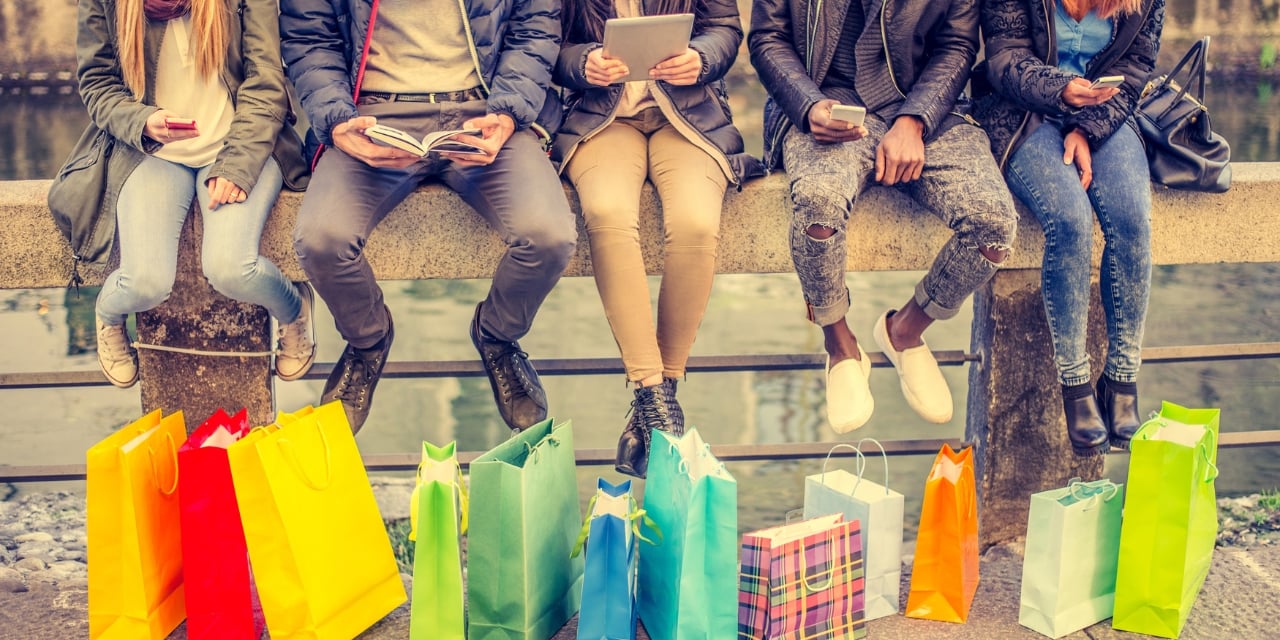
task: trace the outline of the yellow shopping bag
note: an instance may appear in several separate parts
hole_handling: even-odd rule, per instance
[[[350,640],[407,600],[387,533],[341,403],[333,402],[283,421],[283,425],[257,430],[228,449],[236,493],[242,516],[251,563],[271,639]]]
[[[89,581],[89,620],[91,640],[134,640],[164,638],[185,619],[182,558],[177,487],[177,450],[187,436],[181,411],[163,418],[157,409],[91,447],[87,453],[87,525]]]

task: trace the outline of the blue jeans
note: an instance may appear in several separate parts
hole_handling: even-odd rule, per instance
[[[244,202],[223,204],[215,212],[207,209],[210,194],[206,185],[212,165],[195,169],[148,155],[122,185],[117,208],[120,257],[120,268],[108,275],[96,301],[96,314],[105,324],[121,324],[128,313],[152,309],[168,299],[175,279],[180,233],[194,197],[198,196],[203,224],[202,268],[211,286],[226,297],[265,307],[280,324],[294,321],[300,312],[301,302],[296,287],[270,261],[259,255],[260,235],[282,185],[282,173],[273,158],[267,161],[257,182]]]
[[[1075,166],[1064,164],[1064,135],[1054,123],[1046,123],[1036,129],[1011,157],[1007,170],[1010,189],[1040,220],[1046,239],[1043,261],[1043,294],[1061,382],[1065,385],[1085,384],[1092,379],[1086,345],[1094,217],[1099,221],[1105,242],[1100,271],[1101,298],[1106,318],[1108,345],[1104,375],[1117,382],[1135,382],[1140,365],[1142,338],[1151,280],[1150,215],[1152,198],[1148,165],[1141,140],[1131,123],[1124,124],[1092,153],[1093,180],[1088,189],[1082,188]]]

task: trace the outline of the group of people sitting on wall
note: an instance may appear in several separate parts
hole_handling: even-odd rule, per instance
[[[852,300],[845,282],[848,221],[858,196],[873,184],[896,188],[942,219],[953,234],[907,300],[880,315],[868,333],[895,368],[907,402],[925,421],[951,421],[953,398],[923,335],[935,321],[948,319],[1008,258],[1017,228],[1016,196],[1044,227],[1043,290],[1070,444],[1080,457],[1125,447],[1140,423],[1136,383],[1150,278],[1150,183],[1133,111],[1155,64],[1165,0],[754,0],[746,39],[752,65],[767,92],[763,160],[748,155],[732,118],[723,80],[745,37],[736,0],[463,0],[459,2],[277,0],[81,0],[77,40],[79,88],[93,124],[112,137],[131,170],[112,173],[102,208],[118,228],[120,267],[108,276],[96,302],[98,360],[111,383],[128,388],[139,376],[125,317],[163,303],[173,287],[180,230],[194,198],[203,213],[202,267],[212,287],[229,297],[265,307],[279,326],[275,373],[285,381],[302,377],[314,361],[313,294],[326,303],[346,344],[319,400],[341,400],[354,430],[364,424],[394,339],[394,320],[363,251],[372,230],[421,183],[438,180],[456,192],[495,228],[507,246],[469,328],[503,421],[517,431],[547,417],[548,399],[521,341],[576,248],[577,223],[560,183],[567,177],[580,197],[594,277],[634,395],[618,445],[617,470],[643,478],[652,430],[682,432],[686,420],[676,394],[712,289],[724,192],[768,171],[785,171],[790,185],[790,248],[809,318],[825,337],[827,420],[838,433],[860,428],[873,415],[869,357],[846,319]],[[688,49],[648,69],[647,80],[621,81],[633,72],[601,48],[606,19],[682,13],[695,15]],[[258,252],[261,232],[281,186],[305,191],[294,231],[294,248],[310,283],[293,283]],[[665,268],[654,313],[639,241],[640,189],[648,179],[661,200]],[[1108,338],[1105,364],[1095,387],[1086,345],[1094,219],[1106,238],[1100,275]],[[467,128],[480,152],[416,154],[375,143],[364,132],[377,123],[416,135]],[[306,146],[292,128],[294,91],[311,125]],[[841,105],[866,108],[862,124],[836,117]],[[1102,76],[1123,76],[1120,86],[1095,86]]]

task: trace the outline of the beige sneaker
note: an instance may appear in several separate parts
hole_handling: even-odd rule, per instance
[[[96,323],[98,361],[105,376],[111,384],[120,388],[129,388],[138,381],[138,355],[131,343],[125,324],[109,325],[98,319]]]
[[[278,377],[286,381],[296,380],[306,374],[314,363],[315,355],[315,339],[313,317],[314,296],[312,288],[307,282],[297,283],[301,304],[299,315],[293,322],[280,325],[277,330],[278,350],[275,359],[275,370]]]
[[[873,328],[873,338],[897,371],[901,388],[909,406],[922,418],[933,423],[942,424],[951,421],[953,413],[953,400],[948,386],[936,360],[926,343],[899,351],[895,349],[888,334],[887,318],[892,311],[886,311],[876,322]]]
[[[860,360],[848,358],[831,367],[829,354],[827,358],[826,377],[826,410],[829,424],[836,433],[843,434],[859,428],[868,422],[874,412],[874,399],[871,393],[868,380],[871,369],[870,359],[859,344]]]

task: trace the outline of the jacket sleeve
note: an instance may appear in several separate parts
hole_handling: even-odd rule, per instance
[[[235,113],[226,139],[227,143],[219,153],[209,175],[227,179],[247,193],[253,189],[264,165],[274,149],[275,142],[285,122],[288,104],[284,73],[281,63],[276,3],[270,0],[247,0],[243,5],[241,48],[245,75],[237,91]]]
[[[805,64],[792,43],[792,20],[788,0],[753,0],[748,46],[752,64],[766,90],[795,126],[807,133],[809,129],[807,115],[812,105],[825,98],[819,87],[808,74]]]
[[[332,144],[331,134],[333,127],[358,115],[354,100],[343,36],[335,10],[329,0],[281,0],[279,21],[281,50],[289,78],[297,89],[300,101],[319,143]]]
[[[735,0],[700,0],[706,8],[706,18],[695,25],[695,34],[690,42],[689,47],[701,54],[703,67],[697,83],[706,84],[718,81],[729,71],[735,61],[743,36],[737,4]]]
[[[995,91],[1023,109],[1050,116],[1063,116],[1072,109],[1061,100],[1062,89],[1076,76],[1047,63],[1034,53],[1031,31],[1028,0],[983,0],[982,25],[989,83]]]
[[[586,57],[594,50],[601,47],[601,43],[592,42],[568,44],[560,49],[553,75],[553,79],[556,84],[569,90],[586,90],[600,87],[587,81],[585,73]]]
[[[163,144],[144,136],[146,119],[158,109],[135,99],[124,81],[109,21],[114,20],[114,16],[107,16],[103,0],[82,0],[78,5],[78,18],[76,44],[77,62],[77,76],[80,95],[94,124],[118,140],[147,153],[155,153]]]
[[[1130,47],[1112,66],[1104,70],[1099,70],[1098,75],[1123,75],[1126,81],[1119,87],[1120,92],[1100,105],[1087,107],[1070,115],[1064,122],[1066,130],[1075,129],[1080,131],[1094,148],[1110,137],[1136,110],[1139,99],[1149,76],[1155,67],[1164,18],[1165,0],[1154,0],[1144,20],[1144,24]]]
[[[489,113],[505,113],[514,120],[518,131],[532,125],[540,112],[546,97],[546,90],[551,84],[552,70],[560,53],[561,32],[559,0],[515,0],[502,44],[496,73],[491,86],[487,109]]]
[[[978,49],[980,13],[979,0],[951,0],[947,17],[942,26],[934,33],[929,58],[907,94],[905,102],[898,115],[915,115],[924,122],[926,139],[932,134],[954,108],[955,103],[967,84],[970,70],[974,63]]]

